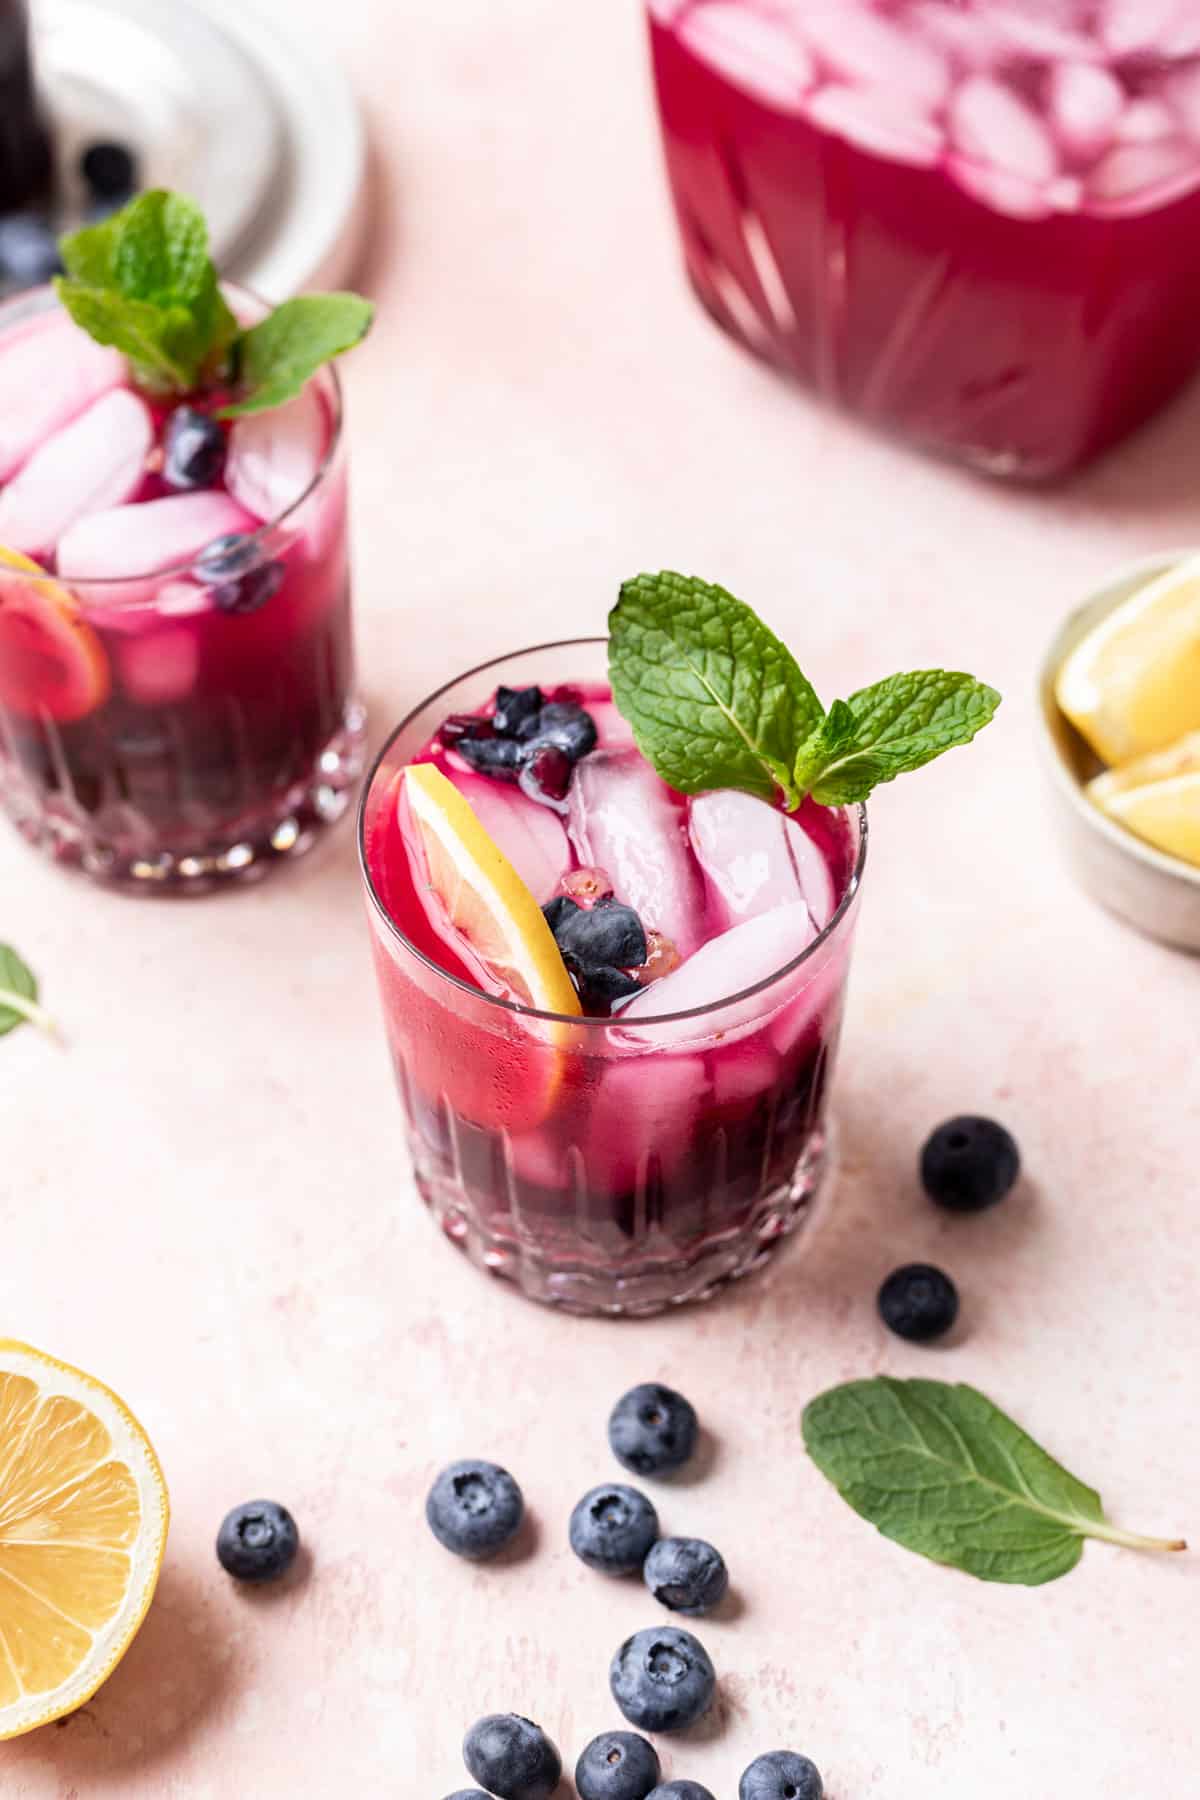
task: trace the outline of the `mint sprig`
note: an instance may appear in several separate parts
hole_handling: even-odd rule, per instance
[[[1142,1551],[1183,1551],[1182,1539],[1148,1538],[1119,1529],[1108,1522],[1099,1494],[1072,1475],[991,1400],[969,1385],[882,1376],[843,1384],[816,1397],[805,1409],[801,1429],[808,1454],[852,1508],[901,1546],[985,1580],[1036,1586],[1068,1573],[1079,1562],[1086,1537]]]
[[[201,210],[187,198],[161,189],[142,193],[111,218],[63,238],[60,247],[67,274],[55,281],[60,300],[76,324],[97,341],[125,354],[137,385],[155,393],[188,394],[218,382],[234,387],[234,396],[221,412],[226,418],[281,405],[298,393],[321,364],[357,344],[369,329],[374,309],[353,293],[309,296],[289,301],[243,331],[223,296],[209,250],[207,227]]]
[[[794,810],[806,794],[830,805],[861,801],[877,786],[971,740],[992,718],[1002,697],[969,675],[934,669],[894,675],[825,708],[789,651],[746,604],[718,586],[668,571],[627,580],[609,619],[609,670],[615,703],[632,726],[638,746],[663,780],[684,794],[737,788]]]
[[[31,1023],[52,1036],[58,1036],[53,1021],[38,1002],[38,983],[34,973],[12,947],[0,943],[0,1038],[26,1023]]]

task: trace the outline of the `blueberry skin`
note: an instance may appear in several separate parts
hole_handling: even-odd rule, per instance
[[[659,1535],[659,1522],[655,1509],[649,1500],[636,1490],[621,1483],[591,1489],[575,1506],[569,1522],[569,1541],[574,1552],[589,1567],[609,1575],[624,1575],[640,1570],[651,1547]]]
[[[878,1310],[886,1326],[900,1337],[913,1342],[927,1342],[945,1333],[954,1324],[959,1308],[958,1294],[953,1282],[940,1270],[930,1265],[910,1264],[894,1270],[882,1284],[878,1296]]]
[[[647,1740],[631,1732],[611,1731],[594,1738],[578,1758],[575,1771],[575,1784],[580,1800],[642,1800],[659,1781],[661,1769],[657,1754]]]
[[[523,728],[535,721],[543,706],[543,696],[540,687],[533,686],[522,689],[513,689],[502,685],[497,688],[491,719],[495,733],[504,736],[525,736]]]
[[[690,1780],[683,1779],[670,1781],[656,1788],[647,1796],[647,1800],[714,1800],[714,1796],[708,1788]]]
[[[499,1800],[549,1800],[560,1780],[562,1769],[560,1753],[539,1726],[518,1714],[488,1715],[470,1726],[463,1743],[464,1762],[471,1776]]]
[[[163,479],[172,487],[184,491],[213,487],[222,472],[226,453],[226,439],[218,422],[193,407],[182,405],[175,408],[167,419],[164,435]]]
[[[638,1632],[619,1648],[610,1667],[610,1689],[624,1717],[639,1730],[663,1733],[687,1729],[707,1712],[715,1695],[716,1675],[706,1650],[693,1635],[672,1625]]]
[[[774,1751],[760,1756],[744,1772],[739,1783],[738,1800],[821,1800],[824,1792],[821,1777],[815,1765],[806,1757],[790,1751]]]
[[[930,1135],[920,1157],[920,1176],[927,1195],[938,1205],[951,1211],[974,1212],[983,1210],[1003,1199],[1016,1182],[1020,1168],[1019,1150],[1011,1134],[1002,1125],[985,1117],[966,1115],[947,1120]]]
[[[250,614],[259,610],[277,593],[285,577],[282,562],[263,559],[261,546],[247,534],[231,533],[214,540],[195,558],[194,571],[210,588],[214,603],[221,611],[236,615]]]
[[[248,1582],[266,1582],[280,1578],[294,1561],[299,1545],[299,1535],[294,1519],[287,1509],[272,1501],[258,1499],[233,1508],[223,1520],[216,1541],[217,1556],[223,1568],[236,1579]]]
[[[529,737],[530,743],[535,745],[550,744],[562,749],[575,762],[595,749],[598,735],[593,717],[580,704],[565,702],[551,702],[541,708]]]
[[[98,141],[87,146],[80,159],[80,172],[91,193],[104,201],[125,200],[131,196],[138,184],[138,166],[134,153],[124,144],[113,141]]]
[[[638,914],[631,908],[614,900],[601,901],[589,910],[581,907],[564,895],[569,907],[556,911],[556,922],[552,925],[559,948],[566,955],[571,955],[585,967],[613,967],[628,969],[642,966],[646,961],[648,949],[645,932]]]
[[[681,1394],[661,1384],[645,1383],[635,1387],[620,1398],[610,1415],[608,1433],[610,1446],[618,1461],[634,1472],[648,1475],[668,1473],[682,1466],[693,1454],[698,1434],[698,1421],[694,1408]]]
[[[687,1616],[699,1616],[715,1608],[727,1593],[729,1582],[727,1567],[720,1553],[705,1540],[689,1538],[662,1538],[652,1547],[643,1566],[643,1579],[655,1598],[669,1609]]]
[[[64,271],[55,234],[48,222],[33,213],[16,213],[0,218],[0,280],[5,280],[20,288],[41,285]]]
[[[506,1470],[488,1461],[462,1460],[452,1463],[438,1475],[426,1499],[426,1519],[436,1538],[448,1551],[471,1560],[483,1560],[497,1553],[517,1534],[524,1515],[524,1502],[520,1487]]]

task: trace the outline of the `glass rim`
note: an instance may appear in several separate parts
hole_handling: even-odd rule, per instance
[[[332,394],[332,416],[329,440],[313,475],[301,493],[278,514],[245,534],[246,541],[257,546],[282,526],[320,488],[336,457],[341,443],[344,421],[344,404],[341,384],[334,362],[322,364],[313,379],[328,375]],[[163,581],[191,574],[198,560],[194,556],[150,571],[131,570],[117,575],[62,580],[60,585],[83,595],[95,593],[98,597],[114,589],[137,582]],[[30,304],[43,301],[45,311],[54,308],[66,312],[51,286],[45,284],[0,300],[0,341],[7,326],[6,314],[29,306],[32,315],[37,309]],[[222,280],[220,286],[269,310],[270,304],[261,295],[239,283]],[[123,606],[121,611],[131,613],[156,605],[156,598]],[[60,581],[59,576],[47,574],[46,579]]]
[[[356,843],[360,872],[370,906],[403,949],[448,986],[511,1015],[549,1023],[609,1031],[620,1028],[620,1014],[608,1017],[567,1014],[541,1009],[475,987],[441,967],[414,944],[390,914],[373,880],[367,855],[366,828],[369,802],[376,778],[394,744],[422,713],[456,686],[519,658],[547,652],[589,648],[608,643],[606,637],[584,637],[551,641],[490,658],[441,684],[411,709],[388,734],[364,777],[357,810]],[[869,830],[866,806],[861,802],[840,810],[855,814],[858,824],[858,846],[847,886],[827,924],[793,957],[761,980],[712,1002],[677,1011],[638,1017],[634,1028],[639,1034],[664,1025],[703,1018],[758,995],[796,971],[835,936],[859,894],[867,855]]]

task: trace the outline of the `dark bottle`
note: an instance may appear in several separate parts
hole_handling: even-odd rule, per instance
[[[50,172],[50,142],[36,102],[30,54],[27,0],[0,0],[0,213],[22,208],[47,185]]]

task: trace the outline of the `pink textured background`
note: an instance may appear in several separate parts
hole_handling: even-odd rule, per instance
[[[140,1412],[168,1471],[175,1516],[160,1595],[129,1658],[85,1713],[0,1751],[0,1789],[13,1799],[443,1795],[462,1783],[458,1739],[474,1714],[509,1707],[542,1719],[569,1756],[615,1719],[605,1669],[620,1638],[661,1615],[640,1589],[589,1575],[564,1548],[565,1516],[580,1490],[613,1474],[602,1430],[609,1403],[631,1381],[659,1375],[693,1395],[718,1442],[709,1477],[662,1494],[663,1523],[726,1547],[741,1615],[701,1626],[722,1677],[718,1729],[666,1746],[666,1763],[729,1798],[753,1753],[791,1743],[819,1761],[832,1800],[1195,1793],[1198,1558],[1150,1559],[1091,1545],[1077,1573],[1041,1591],[987,1587],[909,1556],[875,1536],[805,1463],[797,1428],[804,1401],[829,1382],[882,1369],[973,1380],[1014,1412],[1134,1529],[1200,1532],[1197,1283],[1200,967],[1125,932],[1068,885],[1041,809],[1031,732],[1033,663],[1064,609],[1123,558],[1197,536],[1200,394],[1070,490],[1045,498],[982,485],[878,443],[777,384],[723,341],[685,297],[667,221],[636,1],[273,2],[346,59],[369,106],[380,155],[368,279],[383,309],[378,333],[349,369],[362,665],[377,732],[435,683],[473,660],[555,634],[598,629],[622,575],[664,562],[722,579],[765,611],[827,693],[930,659],[975,668],[1007,692],[1002,717],[980,746],[880,795],[839,1094],[845,1165],[835,1217],[812,1248],[705,1311],[629,1326],[551,1317],[484,1281],[438,1239],[413,1197],[377,1018],[349,826],[320,857],[254,892],[178,907],[104,896],[0,838],[0,927],[31,959],[72,1040],[66,1055],[25,1032],[0,1046],[4,1329],[95,1370]],[[421,1500],[435,1467],[456,1454],[490,1454],[512,1465],[538,1518],[537,1558],[482,1572],[456,1564],[426,1536]],[[1016,1129],[1031,1179],[993,1216],[945,1221],[916,1192],[914,1152],[931,1124],[959,1108],[995,1111]],[[216,1568],[211,1538],[230,1503],[265,1491],[293,1507],[312,1555],[306,1579],[277,1594],[237,1592]],[[874,1287],[893,1263],[936,1258],[960,1281],[964,1320],[952,1347],[924,1354],[888,1340],[873,1316]]]

